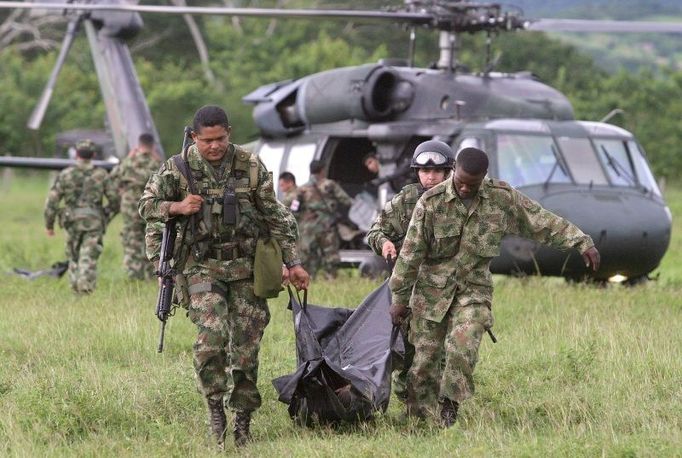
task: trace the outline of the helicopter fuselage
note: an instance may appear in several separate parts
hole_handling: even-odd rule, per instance
[[[380,206],[411,174],[401,177],[397,171],[405,170],[415,146],[422,141],[435,137],[450,143],[456,150],[473,144],[487,151],[491,161],[489,176],[507,181],[548,209],[574,223],[591,236],[602,255],[602,267],[593,277],[602,281],[616,276],[633,280],[644,277],[658,266],[670,242],[671,217],[648,165],[642,149],[630,132],[609,124],[573,120],[572,106],[561,93],[537,81],[528,74],[504,75],[461,75],[440,71],[375,65],[328,71],[299,80],[261,88],[244,99],[255,104],[254,117],[264,136],[256,148],[264,162],[276,176],[283,171],[293,172],[299,184],[308,180],[308,165],[313,158],[327,163],[329,177],[340,182],[351,195],[367,196],[367,183],[373,178],[362,164],[362,157],[371,151],[376,153],[382,165],[380,175],[387,178],[375,195]],[[491,264],[492,273],[553,275],[577,279],[589,275],[579,253],[559,251],[510,235],[504,239],[499,256]],[[342,253],[342,259],[351,263],[372,262],[370,251],[350,250]]]

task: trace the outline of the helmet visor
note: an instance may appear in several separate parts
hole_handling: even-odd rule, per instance
[[[434,165],[437,166],[446,166],[448,160],[446,156],[441,153],[437,152],[426,151],[421,153],[414,159],[414,163],[418,166]]]

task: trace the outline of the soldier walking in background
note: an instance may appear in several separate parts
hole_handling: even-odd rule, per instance
[[[44,215],[47,235],[53,237],[55,219],[66,232],[66,253],[69,263],[68,269],[71,288],[77,293],[84,294],[90,293],[95,290],[97,274],[97,261],[103,250],[102,240],[107,224],[119,209],[119,198],[105,170],[93,166],[91,160],[96,151],[95,144],[87,139],[76,144],[76,165],[65,169],[58,175],[50,190],[46,201]],[[60,208],[60,203],[63,199],[65,205]],[[102,203],[106,198],[107,204]]]
[[[340,259],[339,253],[340,241],[337,226],[340,211],[342,207],[348,207],[352,204],[352,200],[339,184],[332,180],[327,179],[322,161],[313,160],[310,164],[310,180],[298,189],[298,208],[297,219],[299,223],[301,261],[313,277],[320,268],[327,279],[335,279]]]
[[[282,195],[280,201],[288,208],[292,211],[297,211],[299,208],[292,208],[292,203],[296,200],[297,196],[298,189],[296,183],[295,176],[290,172],[284,172],[279,175],[278,184],[279,190]]]
[[[482,335],[492,327],[492,279],[489,267],[492,258],[498,255],[503,235],[511,234],[521,236],[561,249],[577,249],[582,255],[586,265],[596,271],[599,266],[600,256],[590,237],[573,224],[543,208],[537,203],[502,181],[487,178],[488,156],[478,148],[466,148],[458,153],[453,176],[423,194],[417,204],[389,284],[392,292],[391,319],[398,325],[411,313],[409,341],[415,346],[415,357],[408,375],[408,414],[420,417],[438,419],[445,428],[455,424],[459,403],[474,395],[473,375]],[[440,366],[444,355],[445,367]]]
[[[230,142],[231,129],[225,111],[216,106],[203,106],[194,116],[192,137],[194,142],[184,154],[171,157],[149,180],[139,204],[140,213],[148,224],[149,253],[154,261],[159,261],[158,225],[176,217],[179,227],[187,229],[185,236],[179,235],[175,252],[188,253],[186,261],[179,256],[175,260],[187,279],[189,299],[188,316],[197,325],[198,335],[193,348],[196,377],[200,391],[206,399],[212,432],[222,447],[227,426],[224,403],[235,413],[234,438],[236,446],[245,445],[250,437],[251,414],[261,405],[261,397],[257,388],[258,358],[261,338],[270,318],[270,313],[265,299],[254,295],[254,260],[258,240],[272,238],[278,242],[284,263],[291,283],[298,288],[307,288],[309,278],[298,257],[296,223],[289,210],[276,200],[272,176],[256,156]]]
[[[111,178],[120,196],[121,202],[121,213],[123,220],[123,227],[120,235],[123,247],[123,263],[130,279],[151,279],[154,274],[153,264],[145,257],[145,222],[138,212],[138,203],[149,177],[160,168],[161,162],[157,154],[154,150],[155,143],[152,134],[145,133],[140,135],[138,146],[131,151],[111,173]]]
[[[454,154],[450,146],[443,142],[435,140],[429,140],[418,145],[415,150],[410,165],[417,177],[418,183],[408,184],[386,204],[368,232],[367,239],[370,248],[378,255],[384,258],[390,263],[394,262],[405,237],[412,214],[419,198],[425,191],[444,181],[450,172],[454,163]],[[407,375],[414,357],[414,348],[409,341],[409,316],[402,322],[401,329],[405,349],[402,368],[393,376],[393,385],[396,396],[404,402],[407,398]]]

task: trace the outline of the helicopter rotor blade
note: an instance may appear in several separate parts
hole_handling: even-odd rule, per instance
[[[46,85],[37,104],[32,113],[27,123],[27,127],[32,130],[37,130],[39,129],[52,96],[53,91],[59,74],[64,64],[67,55],[71,47],[81,21],[81,16],[72,19],[68,24],[66,34],[63,40],[59,54]]]
[[[0,8],[7,9],[11,8],[28,9],[55,9],[73,11],[123,11],[143,13],[183,14],[202,15],[221,15],[241,17],[296,18],[329,18],[375,20],[388,20],[418,24],[429,24],[433,19],[433,14],[398,11],[394,12],[374,10],[335,10],[257,8],[206,7],[118,4],[52,3],[31,3],[19,1],[0,1]]]
[[[548,19],[544,18],[529,23],[526,29],[531,30],[561,32],[578,32],[631,33],[669,33],[682,34],[682,22],[628,21],[598,20],[558,19]]]

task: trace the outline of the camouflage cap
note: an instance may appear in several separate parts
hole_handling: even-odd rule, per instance
[[[93,141],[89,139],[79,141],[76,145],[76,148],[77,152],[85,152],[94,153],[97,151],[97,147],[95,143]]]

